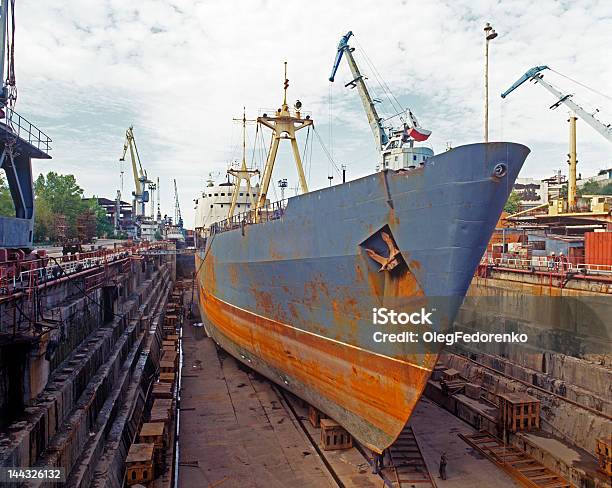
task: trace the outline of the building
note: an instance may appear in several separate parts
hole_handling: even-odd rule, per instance
[[[121,233],[127,233],[129,236],[133,231],[134,227],[133,212],[133,207],[131,203],[120,200],[119,201],[101,197],[96,197],[92,198],[85,198],[84,201],[90,201],[95,199],[99,205],[105,209],[107,217],[111,225]],[[116,218],[117,211],[117,207],[119,207],[119,214]]]
[[[520,210],[527,210],[534,207],[548,203],[549,197],[549,185],[547,181],[531,178],[517,178],[513,190],[520,195]]]
[[[602,185],[604,185],[608,183],[612,183],[612,168],[600,170],[598,174],[584,179],[577,180],[577,187],[580,188],[586,184],[590,182],[597,182]]]

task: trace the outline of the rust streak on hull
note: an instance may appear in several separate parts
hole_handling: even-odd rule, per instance
[[[213,329],[210,334],[217,339],[231,341],[234,347],[222,345],[239,360],[256,369],[259,362],[280,373],[274,377],[266,371],[261,372],[282,386],[303,397],[332,417],[342,416],[341,422],[364,444],[379,453],[394,441],[406,423],[420,396],[437,358],[434,354],[430,355],[424,367],[393,359],[306,332],[233,306],[211,295],[201,292],[200,301]]]

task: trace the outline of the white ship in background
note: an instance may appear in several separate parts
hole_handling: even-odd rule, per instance
[[[196,235],[201,238],[205,237],[211,224],[227,219],[234,195],[236,185],[228,180],[219,184],[215,183],[212,178],[207,180],[207,185],[199,197],[195,200],[196,206],[196,214],[195,221]],[[235,214],[239,214],[246,211],[250,210],[254,201],[256,201],[259,193],[259,184],[249,187],[245,185],[240,186],[236,197],[235,210]]]

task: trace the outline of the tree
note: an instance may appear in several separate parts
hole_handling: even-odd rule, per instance
[[[51,211],[55,214],[62,214],[66,216],[70,226],[74,225],[77,216],[86,208],[86,204],[82,202],[83,190],[77,183],[74,175],[63,175],[52,172],[48,172],[46,178],[41,173],[35,183],[35,192],[37,197],[46,201],[49,205]]]
[[[55,241],[58,235],[58,228],[57,228],[55,216],[51,210],[47,201],[41,198],[35,198],[35,205],[34,230],[34,242],[42,242],[48,240]]]
[[[517,192],[513,190],[510,194],[506,203],[503,210],[509,214],[513,214],[519,212],[520,208],[521,195]]]
[[[83,190],[77,183],[74,175],[62,175],[51,171],[45,175],[40,174],[34,183],[35,199],[35,225],[34,234],[37,241],[49,239],[54,240],[59,237],[56,224],[59,216],[65,216],[67,228],[66,237],[72,237],[76,235],[76,218],[89,207],[82,200]]]
[[[589,195],[612,195],[612,182],[607,184],[603,185],[599,182],[595,181],[587,181],[582,187],[577,190],[578,196]]]
[[[15,217],[15,211],[14,206],[8,185],[2,173],[0,173],[0,216],[11,217]]]

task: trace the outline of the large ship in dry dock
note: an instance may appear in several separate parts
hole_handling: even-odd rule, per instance
[[[383,171],[332,187],[308,192],[296,140],[296,131],[312,124],[312,118],[302,116],[300,103],[289,109],[286,83],[283,103],[274,115],[262,114],[257,123],[272,130],[272,142],[258,191],[255,207],[236,215],[232,204],[229,218],[200,229],[196,265],[202,315],[207,333],[224,349],[244,363],[335,419],[363,444],[379,453],[393,442],[407,422],[436,363],[438,348],[419,343],[373,341],[372,309],[383,307],[400,312],[434,311],[433,329],[440,330],[452,323],[515,180],[529,151],[524,145],[503,142],[464,145],[438,155],[413,143],[426,131],[420,130],[411,116],[401,130],[388,134],[379,126],[384,155],[401,159],[395,169],[383,159]],[[269,203],[268,190],[280,140],[290,139],[303,193],[283,202]],[[242,171],[235,171],[236,187],[251,176],[243,162]],[[206,209],[215,202],[203,193],[196,204]],[[346,51],[352,71],[355,66],[345,41],[338,49]],[[424,324],[403,326],[396,330],[423,330]],[[361,94],[368,94],[362,79],[355,76]]]

